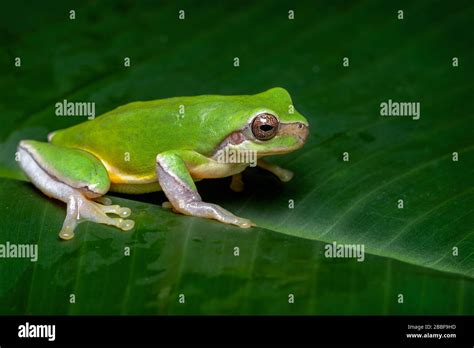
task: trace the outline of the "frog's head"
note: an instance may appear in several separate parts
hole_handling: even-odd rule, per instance
[[[239,151],[256,151],[258,157],[288,153],[300,148],[304,145],[309,133],[309,125],[307,120],[294,107],[289,93],[284,88],[273,88],[262,93],[246,97],[241,102],[244,106],[239,111],[240,127],[225,138],[219,149],[228,148]]]

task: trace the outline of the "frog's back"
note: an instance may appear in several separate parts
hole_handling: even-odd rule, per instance
[[[56,131],[50,136],[50,140],[53,144],[82,149],[93,154],[103,162],[109,172],[112,182],[128,183],[139,182],[152,182],[156,180],[155,165],[155,158],[158,153],[169,150],[184,149],[189,149],[208,154],[214,150],[214,144],[221,142],[220,133],[214,132],[212,126],[217,122],[209,119],[217,116],[209,111],[229,102],[227,96],[200,96],[198,97],[182,97],[140,102],[133,102],[119,107],[94,119],[63,130]],[[224,123],[220,119],[219,127],[229,127],[229,131],[235,125]],[[212,105],[203,107],[203,102]]]

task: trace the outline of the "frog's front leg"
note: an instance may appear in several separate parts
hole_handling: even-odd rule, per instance
[[[244,228],[255,226],[250,220],[238,217],[221,207],[214,204],[203,202],[196,188],[191,171],[196,179],[225,176],[226,166],[215,161],[207,158],[193,151],[167,151],[157,155],[156,159],[157,165],[157,174],[160,185],[170,202],[174,210],[183,214],[187,215],[214,219],[227,224],[232,224]]]
[[[272,173],[278,177],[282,182],[286,182],[290,181],[293,177],[293,172],[278,166],[267,161],[263,159],[258,159],[257,164],[257,166],[262,168]]]
[[[32,183],[46,195],[67,203],[67,214],[61,230],[59,234],[60,238],[67,240],[74,237],[74,231],[78,223],[86,220],[115,226],[123,230],[131,230],[135,223],[131,220],[122,219],[131,215],[130,209],[121,207],[117,205],[102,205],[93,200],[101,200],[103,194],[108,191],[110,183],[107,171],[96,157],[84,151],[36,141],[21,141],[18,147],[18,151],[20,158],[20,166]],[[119,218],[111,218],[105,214],[110,213],[119,215]],[[103,203],[111,203],[109,199],[102,199]]]

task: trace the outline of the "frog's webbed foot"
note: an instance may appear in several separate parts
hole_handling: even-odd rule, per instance
[[[239,173],[232,176],[232,180],[230,184],[230,189],[235,192],[242,192],[244,189],[244,183],[242,179],[242,175],[243,174]]]
[[[272,173],[278,177],[282,182],[286,182],[290,181],[293,177],[293,172],[266,161],[267,160],[259,159],[256,165]]]
[[[117,205],[103,205],[90,200],[78,193],[71,196],[67,204],[67,215],[62,228],[59,234],[60,238],[68,240],[74,237],[74,230],[78,223],[85,221],[90,221],[114,226],[125,231],[131,230],[134,226],[134,220],[123,219],[131,215],[131,209]],[[117,218],[109,217],[107,214],[114,214],[120,216]]]
[[[244,228],[248,228],[255,225],[250,220],[238,217],[218,205],[204,202],[202,200],[196,189],[195,185],[182,156],[189,156],[191,161],[194,153],[182,153],[167,152],[157,155],[157,174],[160,185],[170,202],[165,202],[164,207],[172,207],[174,211],[187,215],[214,219],[224,223],[238,226]]]

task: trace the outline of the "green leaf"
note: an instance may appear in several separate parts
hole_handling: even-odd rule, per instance
[[[474,7],[470,2],[421,2],[403,4],[404,20],[397,20],[397,8],[374,1],[352,3],[260,2],[244,7],[229,3],[202,6],[194,2],[153,4],[122,1],[112,5],[52,2],[47,6],[14,2],[0,17],[6,28],[0,37],[4,51],[0,56],[0,110],[3,116],[0,131],[0,243],[38,243],[39,260],[0,258],[0,314],[474,314],[473,152],[472,113],[473,35],[470,25]],[[201,219],[177,215],[159,206],[166,199],[162,193],[137,196],[109,196],[117,203],[132,208],[136,228],[126,233],[111,227],[83,222],[74,240],[62,243],[57,236],[65,216],[65,204],[47,198],[25,180],[15,161],[16,144],[22,139],[46,140],[47,133],[85,120],[54,115],[56,101],[95,101],[97,115],[127,102],[183,95],[257,93],[275,85],[287,88],[297,109],[308,118],[311,128],[310,140],[302,150],[271,160],[296,172],[294,179],[287,184],[256,168],[244,172],[245,191],[238,194],[228,190],[229,179],[206,180],[197,184],[203,199],[218,204],[257,223],[259,227],[245,230]],[[380,103],[390,100],[421,103],[421,118],[380,116]],[[325,257],[326,246],[332,242],[365,245],[365,261]],[[13,67],[14,57],[21,57],[22,68]],[[178,20],[178,10],[186,10],[186,20]],[[68,19],[70,8],[76,9],[76,20]],[[288,20],[288,9],[295,9],[295,20]],[[240,68],[233,67],[233,57],[240,57]],[[123,58],[130,57],[131,67],[123,67]],[[452,57],[459,57],[459,67],[452,67]],[[343,57],[349,57],[350,66],[342,67]],[[185,294],[185,304],[179,303],[179,294]],[[75,294],[75,304],[70,303],[70,294]],[[458,153],[458,161],[453,161],[453,151]],[[291,293],[295,303],[287,302]],[[130,256],[123,255],[129,246]]]
[[[85,222],[81,225],[75,238],[69,242],[60,242],[57,233],[64,217],[64,206],[44,197],[30,184],[3,179],[0,188],[0,197],[15,196],[8,200],[2,210],[2,239],[14,243],[38,243],[38,262],[25,259],[3,259],[0,265],[1,275],[0,299],[3,314],[31,313],[36,314],[194,314],[401,314],[423,313],[440,314],[467,314],[474,305],[472,296],[468,296],[474,289],[474,284],[470,279],[403,263],[389,258],[367,255],[363,263],[352,259],[329,259],[324,256],[325,244],[274,232],[263,228],[245,230],[198,218],[179,216],[155,205],[117,198],[112,198],[120,205],[131,207],[137,223],[134,232],[123,232],[112,227]],[[179,294],[185,294],[185,304],[179,304]],[[398,304],[398,295],[403,293],[404,303]],[[71,293],[75,295],[75,304],[69,303]],[[130,256],[124,256],[126,247],[131,248]],[[290,293],[294,295],[294,303],[288,303]],[[235,246],[239,247],[239,256],[235,256]]]

